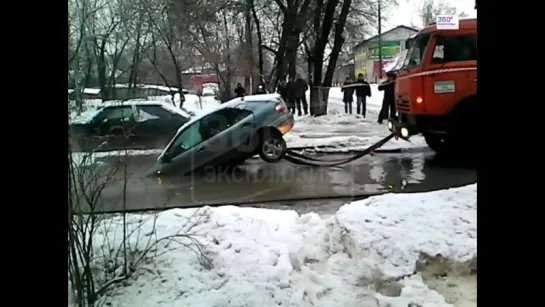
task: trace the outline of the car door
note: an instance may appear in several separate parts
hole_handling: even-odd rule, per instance
[[[101,113],[94,118],[94,122],[96,129],[96,135],[98,138],[98,146],[101,149],[113,149],[126,148],[129,144],[130,135],[132,132],[131,130],[134,126],[134,110],[132,106],[108,106],[103,109]]]
[[[200,150],[206,157],[207,163],[214,164],[230,160],[244,154],[244,149],[250,153],[250,147],[246,148],[242,145],[247,144],[253,132],[254,128],[254,116],[252,112],[241,107],[237,108],[223,108],[211,114],[204,118],[205,127],[208,129],[207,141],[203,143]]]
[[[159,170],[161,174],[184,174],[203,165],[204,161],[203,156],[197,151],[198,147],[204,141],[202,131],[202,119],[189,125],[179,132],[170,143],[163,154],[160,159],[161,164]]]
[[[177,114],[174,114],[162,108],[161,105],[137,105],[136,108],[137,109],[135,117],[136,124],[132,136],[131,143],[135,146],[149,148],[163,148],[176,133],[179,128],[189,120]]]

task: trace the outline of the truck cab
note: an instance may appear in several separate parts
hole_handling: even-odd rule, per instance
[[[414,39],[411,47],[396,80],[395,95],[398,117],[390,119],[389,128],[397,137],[408,139],[413,135],[422,134],[430,148],[438,152],[458,148],[461,144],[475,137],[474,129],[476,125],[477,97],[477,19],[465,19],[459,21],[459,30],[445,30],[437,29],[436,25],[431,25],[419,32]]]

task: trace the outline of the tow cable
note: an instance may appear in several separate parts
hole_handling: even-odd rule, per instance
[[[319,167],[329,167],[336,166],[344,164],[349,163],[370,154],[374,151],[382,146],[394,137],[394,134],[391,134],[386,137],[378,142],[357,154],[349,158],[337,160],[322,160],[300,154],[292,150],[288,150],[284,159],[292,163],[300,165]]]

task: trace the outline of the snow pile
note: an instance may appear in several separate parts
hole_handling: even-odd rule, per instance
[[[414,273],[418,261],[425,255],[440,255],[456,262],[476,258],[476,184],[464,187],[429,193],[389,195],[375,197],[345,205],[333,216],[324,219],[313,213],[300,216],[294,211],[288,211],[232,207],[169,210],[158,214],[157,219],[150,215],[131,215],[130,220],[143,225],[141,231],[128,231],[135,234],[130,240],[132,245],[146,241],[151,237],[159,238],[173,235],[182,229],[195,235],[203,244],[203,253],[166,241],[157,245],[157,255],[140,266],[135,279],[109,293],[105,303],[118,307],[129,306],[153,307],[180,306],[364,306],[369,307],[380,306],[407,307],[410,302],[421,306],[448,307],[459,306],[458,301],[447,303],[442,295],[428,287],[420,273]],[[115,234],[113,225],[121,223],[120,217],[103,221],[106,226],[97,233],[96,243],[122,241],[120,226]],[[457,296],[470,300],[474,298],[458,292]],[[472,300],[468,306],[476,306]]]
[[[194,94],[184,94],[185,100],[183,105],[183,109],[198,116],[199,115],[211,112],[220,106],[220,102],[212,97],[204,97]],[[151,98],[172,103],[172,96],[167,95],[165,96],[156,96]],[[178,93],[176,93],[174,99],[175,106],[179,108],[180,104],[180,97]]]
[[[375,118],[365,118],[360,115],[354,115],[341,113],[338,109],[332,108],[327,115],[318,117],[305,116],[296,118],[292,131],[284,136],[289,147],[313,147],[320,148],[320,150],[332,152],[341,152],[362,150],[378,142],[382,139],[390,134],[386,124],[378,124]],[[421,136],[413,136],[409,142],[402,140],[397,140],[393,139],[384,145],[381,149],[402,149],[427,146],[424,140]]]
[[[328,115],[317,117],[303,117],[298,120],[298,124],[305,125],[332,125],[330,124],[337,125],[357,125],[362,124],[363,117],[356,115],[349,115],[341,113],[337,110],[331,110]]]
[[[331,134],[325,133],[322,135],[315,133],[310,138],[306,135],[300,136],[295,133],[288,133],[284,137],[289,148],[297,148],[302,147],[327,152],[340,152],[361,151],[377,143],[390,133],[386,131],[379,135],[360,136],[356,135],[340,136],[331,136]],[[407,149],[426,146],[425,141],[421,138],[416,137],[409,142],[402,140],[398,140],[392,139],[379,149],[388,150]]]
[[[285,137],[288,147],[317,147],[324,151],[333,152],[342,152],[363,150],[384,138],[391,133],[387,130],[387,120],[381,124],[377,124],[378,114],[381,108],[383,96],[383,92],[378,90],[378,85],[371,83],[372,96],[367,98],[367,111],[366,118],[360,115],[356,115],[356,102],[353,103],[353,110],[354,114],[345,114],[344,110],[343,95],[340,88],[331,88],[329,92],[328,109],[328,114],[316,118],[308,116],[297,116],[295,122],[294,128]],[[419,147],[427,147],[426,143],[423,137],[419,136],[412,136],[409,142],[402,140],[392,140],[386,143],[381,149],[405,149]]]

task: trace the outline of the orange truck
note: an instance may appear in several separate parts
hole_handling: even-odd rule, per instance
[[[459,21],[459,30],[446,30],[438,29],[434,23],[418,33],[414,40],[396,80],[395,93],[397,116],[389,120],[388,127],[396,137],[408,140],[413,135],[422,134],[430,148],[437,152],[456,151],[465,148],[476,142],[477,109],[478,105],[477,87],[477,19],[463,19]]]

